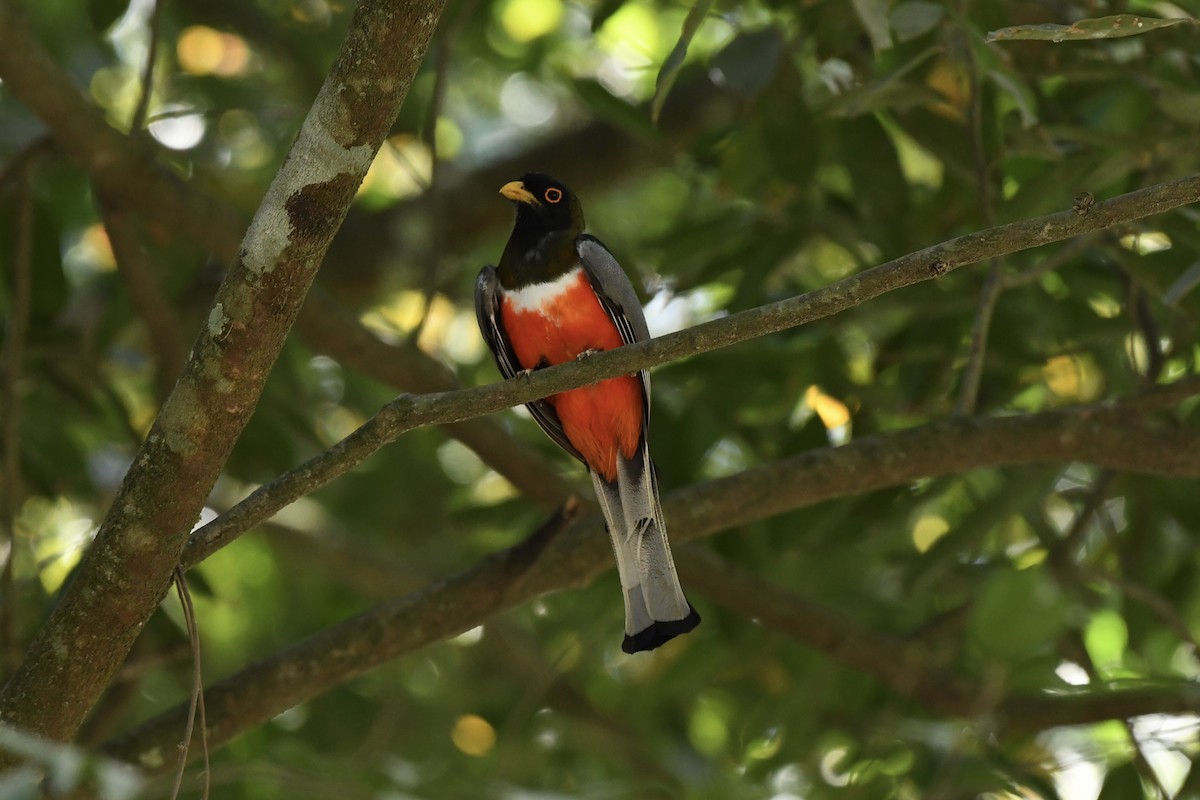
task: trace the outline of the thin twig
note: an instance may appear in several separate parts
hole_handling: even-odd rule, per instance
[[[1061,565],[1074,567],[1078,562],[1076,558],[1086,536],[1097,513],[1103,507],[1116,476],[1116,471],[1106,469],[1100,471],[1094,480],[1081,508],[1074,518],[1070,527],[1060,541],[1051,549],[1051,558],[1057,560]]]
[[[44,136],[35,141],[11,159],[0,172],[0,192],[7,190],[10,184],[13,184],[23,177],[34,164],[56,151],[56,145],[53,139],[48,136]]]
[[[10,674],[19,660],[19,649],[16,639],[16,620],[17,606],[15,572],[17,545],[15,522],[21,499],[20,433],[19,426],[23,364],[31,310],[32,280],[32,250],[34,215],[32,172],[37,159],[25,161],[16,179],[16,231],[13,258],[12,293],[3,353],[3,381],[0,391],[3,404],[3,420],[0,426],[0,447],[3,451],[3,480],[0,486],[0,534],[3,538],[3,566],[0,575],[0,660],[5,675]]]
[[[27,647],[22,661],[0,692],[0,717],[47,739],[70,741],[167,591],[192,526],[250,416],[324,256],[377,149],[394,123],[435,31],[445,0],[367,0],[357,3],[329,73],[242,239],[238,257],[231,263],[180,378],[135,457],[74,577]],[[113,169],[136,171],[153,183],[165,175],[151,163],[116,166],[112,152],[128,152],[128,139],[101,122],[82,142],[61,133],[78,125],[57,101],[46,103],[44,95],[78,96],[78,91],[31,34],[25,21],[0,1],[0,80],[51,127],[64,150],[81,161],[103,187]],[[12,765],[12,759],[0,752],[0,768]],[[97,110],[86,106],[87,119],[94,119]]]
[[[1037,463],[1058,458],[1038,458],[1040,447],[1073,454],[1070,458],[1132,471],[1200,476],[1200,455],[1188,448],[1189,437],[1178,433],[1158,431],[1133,424],[1134,416],[1173,405],[1200,392],[1200,376],[1194,376],[1104,405],[1048,412],[1022,417],[984,418],[974,422],[961,418],[885,436],[893,452],[888,460],[897,459],[905,436],[921,436],[923,432],[949,430],[962,441],[975,440],[992,454],[1011,449],[1002,463]],[[476,389],[466,389],[414,398],[404,396],[386,406],[360,428],[322,454],[267,483],[225,513],[194,531],[180,561],[187,570],[294,500],[337,478],[407,431],[433,423],[452,409],[459,408],[461,414],[482,412],[466,399],[482,397],[497,408],[504,407],[513,390],[529,390],[518,380]],[[878,440],[868,438],[843,446],[839,451],[846,455],[874,447]],[[1034,442],[1045,431],[1054,441]],[[1115,422],[1111,430],[1100,424],[1107,419]],[[555,366],[539,372],[563,369]],[[1171,454],[1166,448],[1178,446]]]
[[[138,639],[130,653],[130,657],[115,675],[112,682],[77,733],[75,744],[91,748],[111,737],[118,724],[127,718],[131,705],[142,697],[143,689],[141,682],[146,675],[178,664],[191,657],[190,642],[173,642],[164,648],[142,636]]]
[[[1049,549],[1048,563],[1056,580],[1068,590],[1081,588],[1079,581],[1084,572],[1075,555],[1099,511],[1103,507],[1115,477],[1113,470],[1102,470],[1095,480],[1066,535],[1056,542],[1046,542]],[[1120,719],[1133,751],[1135,768],[1143,780],[1154,788],[1159,798],[1168,798],[1159,778],[1146,756],[1129,717]],[[1078,630],[1071,630],[1062,644],[1069,649],[1069,657],[1085,670],[1091,682],[1098,684],[1104,680]]]
[[[682,788],[679,776],[645,747],[634,726],[626,719],[596,704],[588,694],[571,683],[572,673],[562,663],[570,649],[564,649],[556,660],[548,660],[535,637],[521,627],[502,618],[488,623],[481,644],[487,651],[487,658],[499,668],[506,669],[517,683],[525,688],[520,697],[510,700],[503,729],[497,738],[505,747],[498,755],[501,761],[522,758],[527,740],[519,727],[530,722],[538,709],[548,706],[571,717],[574,723],[584,727],[591,747],[598,752],[607,752],[633,774],[643,797],[679,797]],[[505,774],[508,770],[498,769],[496,774]]]
[[[1123,717],[1120,721],[1128,739],[1133,755],[1133,765],[1139,777],[1153,789],[1157,800],[1169,800],[1171,795],[1165,789],[1157,773],[1147,757],[1144,749],[1136,734],[1131,717]],[[1087,674],[1091,682],[1100,685],[1104,684],[1104,679],[1087,649],[1079,631],[1072,631],[1071,657]]]
[[[410,342],[418,342],[430,318],[438,285],[438,277],[441,265],[442,255],[440,228],[444,216],[442,212],[441,169],[436,139],[436,123],[444,99],[446,75],[448,71],[450,50],[449,43],[443,40],[434,47],[434,85],[422,134],[428,149],[430,160],[430,177],[424,194],[426,219],[430,237],[421,282],[424,298],[424,305],[419,319],[407,337]]]
[[[1008,290],[1023,287],[1038,281],[1046,275],[1059,269],[1071,260],[1084,252],[1102,238],[1103,234],[1099,231],[1075,238],[1045,258],[1035,266],[1025,271],[1006,274],[1003,279],[1003,289]]]
[[[988,272],[981,290],[974,319],[966,363],[963,369],[960,392],[955,410],[960,416],[975,413],[984,368],[989,332],[997,301],[1004,288],[1004,259],[998,255],[989,260]],[[988,227],[994,227],[995,219],[992,187],[986,149],[983,137],[982,83],[980,78],[979,67],[970,39],[971,33],[966,31],[964,45],[970,73],[971,87],[969,129],[976,173],[976,182],[979,193],[982,219]]]
[[[1081,547],[1099,511],[1104,504],[1117,474],[1114,470],[1106,469],[1099,472],[1065,535],[1057,541],[1052,541],[1035,526],[1034,530],[1048,550],[1047,562],[1064,583],[1102,582],[1111,585],[1132,600],[1142,604],[1154,614],[1199,656],[1200,644],[1174,606],[1167,598],[1147,587],[1107,571],[1081,562]]]
[[[194,532],[183,562],[188,568],[241,533],[307,493],[341,475],[402,434],[417,427],[459,422],[554,394],[812,322],[866,302],[889,291],[940,276],[962,264],[979,262],[1000,253],[1026,249],[1116,224],[1117,209],[1135,207],[1138,217],[1165,210],[1164,203],[1149,204],[1146,200],[1173,186],[1185,192],[1188,202],[1200,200],[1200,174],[1150,190],[1141,190],[1097,204],[1082,218],[1072,211],[986,229],[901,257],[815,291],[728,316],[657,338],[594,354],[587,359],[549,367],[513,380],[481,387],[420,395],[400,395],[354,432],[322,454],[261,487],[227,513]],[[1184,204],[1176,199],[1167,208]]]
[[[154,70],[160,44],[162,11],[166,0],[154,0],[154,5],[148,22],[149,34],[146,58],[143,68],[140,97],[131,119],[130,128],[131,132],[135,133],[141,130],[145,124],[153,91]]]
[[[1200,477],[1200,435],[1173,429],[1151,433],[1130,420],[1129,406],[1158,407],[1200,393],[1200,375],[1130,400],[1103,406],[992,418],[954,418],[907,431],[859,438],[841,447],[819,449],[733,475],[671,492],[662,499],[677,544],[835,498],[910,483],[919,478],[963,474],[977,468],[1110,459],[1142,459],[1141,468],[1179,470],[1177,474]],[[499,613],[548,592],[585,584],[614,564],[599,520],[595,514],[556,536],[514,583],[513,563],[527,564],[529,560],[510,551],[491,554],[463,572],[384,603],[261,660],[208,688],[205,701],[215,710],[209,736],[219,745],[289,708],[389,660],[470,629]],[[1116,696],[1019,700],[1019,709],[1002,704],[1007,723],[1027,729],[1130,715],[1130,708],[1145,713],[1200,708],[1200,694],[1185,686]],[[179,707],[117,737],[104,750],[134,763],[177,735],[185,710]],[[203,543],[188,546],[185,564],[201,559]]]
[[[453,48],[464,27],[466,21],[471,18],[478,0],[466,0],[457,7],[455,16],[445,28],[434,49],[434,83],[421,136],[428,147],[431,167],[429,181],[425,194],[425,208],[430,236],[422,284],[425,300],[421,316],[408,337],[412,343],[418,341],[429,320],[438,286],[438,277],[442,268],[444,236],[443,229],[446,219],[441,165],[436,133],[437,123],[444,105]]]
[[[561,534],[581,517],[583,509],[582,501],[576,496],[570,496],[556,512],[523,541],[506,551],[506,565],[508,572],[498,587],[497,603],[502,599],[502,594],[510,591],[519,586],[521,580],[538,562],[548,546]]]
[[[1137,363],[1137,347],[1130,347],[1130,365],[1142,385],[1151,386],[1157,383],[1166,362],[1166,356],[1163,351],[1159,327],[1148,302],[1146,292],[1131,275],[1121,266],[1120,271],[1126,282],[1127,304],[1129,310],[1131,333],[1139,335],[1145,349],[1146,361],[1144,365]]]
[[[973,324],[966,363],[962,372],[962,381],[960,393],[954,412],[961,415],[971,415],[976,409],[985,361],[989,331],[997,301],[1003,289],[1003,270],[1002,263],[998,258],[989,261],[989,269],[980,293]]]
[[[929,646],[920,639],[908,640],[867,630],[841,614],[763,581],[762,577],[745,572],[707,551],[696,548],[680,548],[676,560],[685,581],[711,600],[749,619],[754,619],[873,677],[884,685],[906,696],[914,697],[927,707],[942,713],[968,714],[979,695],[978,689],[935,663]]]
[[[1081,580],[1102,582],[1108,583],[1130,599],[1144,606],[1156,616],[1180,638],[1181,642],[1190,648],[1194,656],[1200,656],[1200,644],[1174,604],[1163,595],[1143,585],[1103,570],[1080,564],[1073,568]]]
[[[186,354],[183,335],[169,301],[158,280],[141,243],[135,216],[120,206],[120,201],[100,194],[99,203],[103,222],[107,231],[119,272],[123,279],[134,309],[145,327],[156,364],[158,393],[160,400],[165,399],[182,369]]]
[[[423,393],[459,388],[461,384],[447,367],[410,342],[395,344],[386,342],[370,331],[318,285],[310,292],[296,325],[300,337],[309,348],[332,356],[348,370],[360,372],[398,390]],[[489,466],[511,482],[526,499],[547,511],[554,511],[577,487],[561,475],[553,459],[534,447],[508,433],[497,419],[480,418],[445,426],[444,431],[471,449]]]
[[[191,645],[193,665],[193,680],[184,734],[180,747],[179,767],[174,782],[171,796],[172,800],[176,800],[180,791],[188,760],[188,754],[198,711],[200,720],[201,738],[204,762],[204,786],[201,798],[208,798],[210,789],[209,751],[207,736],[207,724],[204,705],[204,697],[199,636],[194,607],[187,584],[184,572],[180,567],[175,569],[174,579],[181,606],[186,629]]]

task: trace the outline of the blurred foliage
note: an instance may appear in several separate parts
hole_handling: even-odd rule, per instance
[[[1200,162],[1200,34],[1194,24],[1149,25],[1143,35],[1065,42],[1024,40],[1107,15],[1178,18],[1200,14],[1198,0],[853,0],[700,0],[702,20],[677,0],[453,0],[432,51],[321,279],[382,336],[414,340],[474,385],[498,378],[475,330],[470,292],[480,263],[497,257],[507,232],[500,199],[492,225],[463,225],[454,199],[497,192],[472,173],[505,165],[512,177],[543,166],[521,156],[529,148],[581,136],[602,122],[644,156],[597,165],[586,148],[558,176],[582,194],[590,225],[655,297],[650,324],[659,332],[811,290],[876,263],[989,225],[1067,209],[1083,191],[1102,198],[1196,171]],[[226,798],[611,797],[777,798],[1142,797],[1146,774],[1137,767],[1131,733],[1170,792],[1200,785],[1196,719],[1164,716],[996,740],[984,723],[945,718],[691,590],[706,624],[650,657],[622,656],[617,578],[610,573],[589,588],[552,595],[294,708],[214,755],[215,796]],[[1195,679],[1200,667],[1192,637],[1200,623],[1194,486],[1073,465],[985,470],[835,500],[723,534],[705,545],[770,581],[888,636],[924,636],[946,665],[1004,691],[1053,691],[1084,683]],[[436,430],[419,430],[215,556],[193,573],[208,681],[387,596],[409,590],[525,537],[541,514],[466,448]],[[117,269],[87,178],[55,158],[36,171],[32,321],[22,367],[15,595],[3,599],[23,641],[33,633],[104,511],[156,409],[154,350]],[[986,264],[879,298],[818,324],[660,368],[655,374],[654,450],[665,491],[809,449],[934,421],[954,410]],[[1007,257],[981,384],[980,413],[1030,411],[1118,396],[1196,371],[1200,213],[1190,208],[1108,233]],[[338,46],[352,5],[341,0],[178,0],[164,5],[148,129],[177,173],[250,214],[284,155]],[[395,390],[291,341],[211,500],[215,510],[336,441],[392,397]],[[25,4],[40,39],[118,128],[127,129],[139,96],[151,3],[55,1]],[[191,679],[178,608],[169,600],[132,655],[129,668],[87,729],[93,742],[186,698]],[[142,238],[186,340],[203,319],[220,271],[192,245],[148,224]],[[9,163],[43,134],[39,124],[0,83],[0,163]],[[0,192],[0,309],[9,312],[17,195]],[[671,137],[649,123],[655,91],[693,122]],[[584,480],[519,411],[502,422]],[[433,229],[447,229],[452,247],[435,247]]]

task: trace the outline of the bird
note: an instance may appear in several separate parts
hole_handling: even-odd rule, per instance
[[[529,173],[502,186],[499,194],[516,205],[515,224],[497,265],[484,265],[475,284],[475,307],[481,332],[506,380],[537,369],[585,358],[590,354],[650,338],[642,308],[632,284],[615,257],[601,241],[586,232],[581,202],[564,184],[544,174]],[[611,539],[624,596],[625,628],[622,650],[628,654],[652,650],[699,625],[700,616],[684,595],[673,560],[660,501],[656,471],[650,456],[647,439],[651,392],[648,372],[641,371],[547,397],[526,405],[534,420],[555,443],[587,467]]]

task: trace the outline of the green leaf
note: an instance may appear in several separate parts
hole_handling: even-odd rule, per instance
[[[891,30],[888,15],[890,0],[853,0],[853,7],[868,35],[876,53],[892,48]]]
[[[657,124],[662,108],[684,62],[690,44],[712,6],[714,0],[696,0],[686,17],[683,23],[679,39],[663,63],[658,75],[655,94],[651,103],[651,120]]]
[[[1018,660],[1051,643],[1053,638],[1065,627],[1067,606],[1060,588],[1040,565],[1022,570],[1008,569],[995,573],[985,584],[975,604],[970,625],[971,632],[983,647],[994,655],[1007,660]]]
[[[1089,655],[1098,668],[1103,669],[1121,666],[1128,641],[1128,633],[1124,619],[1113,610],[1103,610],[1093,615],[1084,632],[1085,645]]]
[[[891,28],[900,42],[907,42],[933,30],[943,20],[945,13],[944,8],[939,4],[922,0],[914,0],[898,4],[891,12],[889,18]]]
[[[1195,24],[1196,20],[1185,18],[1160,19],[1123,14],[1106,17],[1081,20],[1070,25],[1040,24],[1012,26],[989,32],[986,37],[987,42],[1014,40],[1035,40],[1056,42],[1107,39],[1138,35],[1159,29],[1184,24]]]
[[[784,731],[782,727],[772,727],[763,734],[750,741],[746,747],[743,757],[743,763],[768,760],[776,756],[784,742]]]

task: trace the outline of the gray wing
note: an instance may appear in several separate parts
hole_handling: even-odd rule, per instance
[[[634,458],[617,457],[618,478],[610,484],[593,471],[592,479],[612,542],[625,599],[626,635],[621,648],[628,653],[653,649],[676,636],[692,630],[701,620],[683,593],[671,554],[654,466],[648,452],[646,432],[649,418],[650,384],[647,371],[639,371],[644,399],[643,436]],[[613,255],[595,237],[581,236],[577,242],[577,254],[604,309],[617,327],[625,344],[650,339],[642,307],[633,286]]]
[[[648,340],[650,336],[641,303],[634,288],[627,275],[610,251],[595,237],[585,234],[579,237],[576,245],[578,257],[605,310],[618,329],[624,344]],[[648,424],[651,391],[648,373],[643,370],[638,373],[643,385],[644,405],[643,428]]]
[[[606,310],[618,312],[614,319],[622,333],[623,342],[628,343],[648,340],[650,336],[640,301],[634,288],[627,275],[610,251],[595,237],[585,234],[577,239],[577,253],[594,288],[603,300],[607,301]]]
[[[495,269],[492,265],[485,265],[478,276],[475,289],[475,306],[478,325],[503,377],[509,380],[523,371],[504,330],[499,311],[500,288]],[[583,457],[567,438],[560,421],[553,407],[542,399],[525,405],[534,419],[553,441],[583,463]]]

